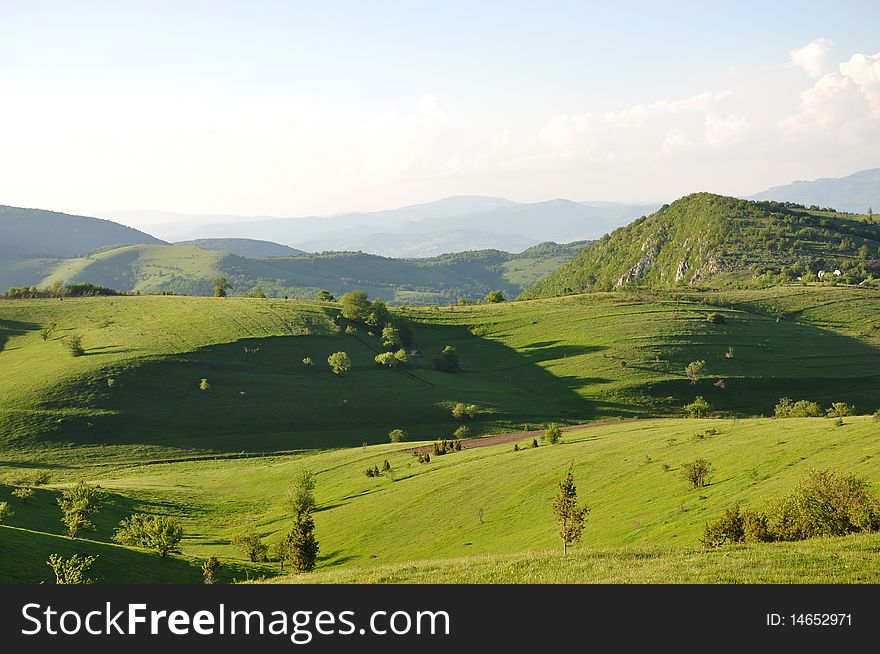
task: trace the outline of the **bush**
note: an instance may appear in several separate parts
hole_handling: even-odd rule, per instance
[[[705,487],[709,482],[709,474],[711,470],[711,464],[704,459],[700,458],[692,462],[682,465],[682,471],[684,476],[692,485],[694,489]]]
[[[842,402],[835,402],[827,411],[827,416],[840,418],[855,415],[855,406]]]
[[[215,582],[217,573],[221,565],[216,556],[210,556],[202,565],[203,578],[205,584],[212,584]]]
[[[286,493],[285,504],[287,509],[294,515],[314,508],[316,503],[314,495],[314,491],[316,484],[315,474],[308,467],[298,470],[294,477],[293,483],[288,489]]]
[[[350,372],[352,365],[349,355],[345,352],[335,352],[328,357],[327,361],[333,373],[337,375],[343,376]]]
[[[199,385],[199,389],[204,392],[209,390],[210,389],[210,385],[207,379],[206,378],[202,378]]]
[[[14,513],[10,507],[9,503],[5,501],[0,502],[0,524],[1,524],[8,519],[14,515]]]
[[[453,435],[455,439],[459,439],[468,438],[470,435],[470,430],[467,426],[461,425],[454,431]]]
[[[309,368],[313,367],[313,362],[312,358],[307,356],[302,359],[302,363],[305,367]]]
[[[319,544],[314,535],[314,522],[310,510],[297,515],[292,531],[288,535],[288,554],[292,567],[299,573],[312,571],[315,567],[319,550]]]
[[[720,547],[726,543],[765,542],[772,539],[768,526],[768,519],[766,515],[750,509],[741,509],[739,503],[733,508],[726,510],[723,516],[714,523],[707,523],[701,541],[705,547],[710,548]]]
[[[258,534],[254,532],[245,532],[235,535],[231,540],[231,544],[235,547],[252,562],[263,562],[267,560],[268,546],[263,542]]]
[[[531,446],[533,448],[538,448],[539,445],[537,439],[535,438],[534,437]]]
[[[366,476],[371,478],[380,476],[380,472],[378,466],[373,466],[367,468],[365,472]]]
[[[33,495],[33,489],[29,487],[19,487],[12,491],[12,496],[20,499],[22,503],[26,503]]]
[[[397,443],[405,441],[408,435],[404,429],[397,428],[392,430],[388,433],[389,438],[392,442]]]
[[[400,331],[396,328],[390,326],[383,328],[381,336],[382,345],[389,349],[402,347],[404,343]]]
[[[829,470],[811,472],[789,495],[774,503],[768,511],[775,540],[790,541],[800,540],[820,536],[839,536],[857,532],[880,530],[880,500],[870,493],[867,481],[853,475],[841,475]]]
[[[711,405],[703,396],[697,396],[693,402],[684,406],[685,411],[690,418],[704,418],[708,416],[711,410]]]
[[[56,584],[74,585],[83,584],[90,584],[94,581],[87,577],[88,572],[94,562],[97,558],[97,555],[81,557],[75,554],[66,559],[56,553],[49,556],[47,563],[54,572],[56,579]]]
[[[179,552],[179,544],[182,539],[182,528],[178,522],[167,516],[153,516],[139,513],[135,513],[127,519],[122,520],[114,534],[113,540],[123,545],[140,547],[157,551],[163,558],[170,552]]]
[[[391,472],[392,468],[391,465],[387,459],[383,462],[382,472]]]
[[[78,484],[64,491],[58,501],[62,511],[62,516],[61,520],[67,529],[69,538],[75,538],[80,530],[95,529],[89,518],[98,512],[107,495],[105,491],[81,481]]]
[[[783,397],[779,401],[775,406],[774,411],[775,418],[820,417],[824,415],[821,407],[818,403],[805,400],[801,400],[794,402],[789,398]]]
[[[349,325],[345,327],[344,332],[349,335],[353,335],[357,333],[357,328],[351,325]]]
[[[543,438],[549,442],[550,444],[554,445],[560,442],[562,438],[562,431],[558,424],[554,423],[551,423],[543,434]]]
[[[876,421],[880,422],[880,409],[878,409],[873,415],[875,421]]]
[[[374,357],[374,361],[379,365],[387,367],[396,367],[399,363],[395,356],[393,352],[384,352],[379,354]]]
[[[506,300],[501,290],[496,290],[489,293],[485,296],[485,301],[488,303],[500,303]]]
[[[691,362],[686,366],[685,371],[686,376],[688,377],[692,385],[695,385],[698,381],[705,367],[705,361],[699,360]]]
[[[722,324],[726,323],[726,319],[725,319],[724,315],[717,313],[712,313],[707,316],[707,322],[715,324]]]
[[[83,337],[78,333],[73,333],[66,336],[63,341],[65,346],[73,357],[78,357],[84,355],[85,351],[83,343]]]

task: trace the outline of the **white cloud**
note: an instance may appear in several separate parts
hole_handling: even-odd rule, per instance
[[[827,59],[832,50],[832,42],[824,38],[817,38],[805,46],[790,51],[791,61],[812,77],[819,77],[825,73],[827,69]]]

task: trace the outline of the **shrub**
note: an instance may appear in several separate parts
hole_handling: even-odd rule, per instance
[[[26,503],[33,495],[33,489],[29,487],[19,487],[12,491],[12,496],[20,499],[22,503]]]
[[[456,403],[452,409],[452,414],[455,419],[460,420],[466,415],[466,405],[462,403]]]
[[[312,358],[307,356],[302,359],[302,363],[305,367],[309,368],[313,367],[313,362]]]
[[[0,524],[1,524],[8,519],[14,515],[14,513],[10,507],[9,503],[5,501],[0,502]]]
[[[506,300],[501,290],[496,290],[489,293],[485,296],[485,301],[488,303],[500,303]]]
[[[537,439],[535,438],[534,437],[531,446],[533,448],[538,448],[539,445]]]
[[[705,361],[699,360],[691,362],[686,366],[685,371],[686,376],[688,377],[692,385],[695,385],[698,381],[705,367]]]
[[[235,547],[252,562],[262,562],[266,561],[268,552],[268,546],[263,542],[258,534],[252,531],[238,534],[231,539],[231,544]]]
[[[321,302],[335,302],[335,297],[327,290],[321,290],[315,295],[315,300]]]
[[[469,438],[470,434],[470,430],[466,425],[461,425],[454,431],[453,435],[455,439]]]
[[[371,478],[380,476],[380,472],[378,466],[374,466],[372,467],[368,467],[365,472],[366,476]]]
[[[62,516],[61,520],[67,529],[69,538],[75,538],[80,530],[95,529],[89,518],[98,512],[102,503],[106,498],[106,492],[81,480],[78,484],[64,491],[58,501],[62,511]]]
[[[705,487],[709,482],[709,474],[711,470],[711,464],[704,459],[700,458],[692,462],[682,465],[682,471],[684,476],[692,485],[694,489]]]
[[[841,475],[829,470],[813,471],[787,496],[773,504],[768,512],[771,523],[771,530],[776,540],[789,541],[801,540],[819,536],[839,536],[857,532],[880,530],[880,500],[870,493],[868,481],[853,475]]]
[[[388,434],[390,441],[396,443],[405,441],[408,436],[407,432],[403,429],[398,428],[390,431]]]
[[[706,548],[720,547],[726,543],[765,542],[772,539],[768,526],[768,520],[766,515],[750,509],[741,509],[739,504],[727,510],[716,523],[707,523],[701,541]]]
[[[405,349],[401,348],[396,351],[393,355],[397,365],[405,365],[409,363],[409,355]]]
[[[519,447],[518,443],[515,443],[514,446],[513,450],[514,452],[518,452],[520,448]]]
[[[349,335],[353,335],[357,333],[357,328],[351,325],[349,325],[345,327],[344,332]]]
[[[199,385],[199,389],[204,392],[209,390],[210,388],[210,384],[206,378],[202,378]]]
[[[391,472],[392,468],[391,465],[387,459],[383,461],[383,464],[382,471],[388,473],[386,472]]]
[[[554,445],[559,443],[562,438],[562,431],[558,424],[554,423],[551,423],[546,430],[543,435],[543,439],[547,440],[550,444]]]
[[[94,581],[87,577],[88,572],[96,559],[97,555],[81,557],[75,554],[66,559],[58,554],[53,554],[49,556],[47,563],[54,573],[56,578],[56,584],[63,584],[67,585],[80,584],[90,584]]]
[[[314,491],[316,484],[315,474],[308,468],[298,470],[294,477],[293,483],[288,489],[286,493],[285,504],[287,509],[294,515],[314,508],[316,503],[314,495]]]
[[[78,357],[84,355],[85,351],[83,343],[83,337],[78,333],[73,333],[68,335],[64,339],[64,344],[73,358],[74,357]]]
[[[827,411],[827,416],[840,418],[855,415],[855,406],[842,402],[835,402]]]
[[[352,365],[349,355],[345,352],[335,352],[328,357],[327,361],[333,373],[337,375],[343,376],[350,372]]]
[[[202,568],[203,578],[205,584],[212,584],[215,582],[217,573],[221,565],[216,556],[211,556],[203,563]]]
[[[880,422],[880,409],[878,409],[873,415],[875,421],[876,421]]]
[[[153,516],[139,513],[135,513],[127,519],[122,520],[114,534],[113,540],[123,545],[140,547],[157,551],[163,558],[170,552],[179,552],[179,543],[182,539],[182,528],[178,522],[167,516]]]
[[[289,534],[287,540],[289,544],[289,557],[292,567],[298,572],[309,572],[315,567],[319,550],[319,544],[314,535],[314,522],[310,510],[297,515],[293,528]]]
[[[824,415],[821,407],[818,403],[805,400],[801,400],[794,402],[789,398],[784,397],[779,400],[774,409],[775,418],[820,417]]]
[[[725,353],[725,358],[728,359],[733,359],[735,355],[735,352],[733,346],[729,346],[726,352]]]
[[[374,361],[379,365],[387,367],[396,367],[399,362],[395,357],[394,353],[390,352],[384,352],[379,354],[374,357]]]
[[[704,418],[708,416],[711,410],[711,404],[702,396],[697,396],[694,401],[684,406],[686,412],[690,418]]]
[[[383,328],[381,336],[382,345],[389,349],[402,347],[404,343],[400,331],[396,328],[390,326]]]
[[[707,322],[715,324],[722,324],[726,323],[726,319],[725,319],[724,315],[717,313],[711,313],[707,315]]]

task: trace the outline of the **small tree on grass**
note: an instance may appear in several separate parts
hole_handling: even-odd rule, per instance
[[[839,418],[855,415],[855,407],[844,402],[834,402],[831,407],[827,411],[827,416]]]
[[[349,355],[345,352],[335,352],[328,357],[327,361],[333,373],[340,376],[346,375],[352,369],[352,363]]]
[[[245,532],[235,535],[231,540],[231,544],[252,562],[262,562],[266,560],[268,551],[268,546],[263,542],[258,534],[254,532]]]
[[[203,563],[202,568],[203,578],[205,584],[214,584],[215,582],[217,573],[221,565],[216,556],[211,556]]]
[[[93,530],[95,525],[88,519],[97,513],[106,497],[106,492],[81,480],[77,485],[64,491],[58,502],[62,512],[61,520],[67,529],[69,538],[75,538],[81,530]]]
[[[586,505],[578,508],[576,488],[573,481],[573,473],[571,465],[565,477],[559,485],[560,490],[554,501],[553,510],[557,520],[563,545],[563,555],[566,556],[568,545],[579,541],[583,531],[586,517],[590,510]]]
[[[172,552],[179,552],[179,544],[182,539],[183,531],[181,525],[171,517],[135,513],[127,519],[123,519],[114,533],[113,540],[120,544],[154,550],[163,557]]]
[[[694,401],[684,406],[684,408],[690,418],[706,418],[711,410],[711,404],[706,399],[701,396],[697,396]]]
[[[343,295],[341,299],[341,312],[343,317],[352,320],[360,322],[365,322],[369,316],[372,308],[371,304],[366,293],[362,291],[353,291]]]
[[[215,297],[227,297],[227,291],[233,288],[232,283],[231,285],[225,277],[219,276],[212,279],[212,283]]]
[[[548,427],[543,436],[543,439],[548,441],[550,444],[554,445],[560,442],[562,438],[562,431],[558,424],[552,422]]]
[[[696,384],[701,376],[705,366],[705,361],[699,360],[690,362],[686,367],[685,372],[686,376],[688,377],[692,385]]]
[[[392,430],[388,433],[389,438],[391,442],[397,443],[405,441],[408,435],[404,429],[397,428]]]
[[[315,537],[314,532],[315,525],[310,510],[297,515],[292,529],[288,536],[289,548],[289,559],[292,566],[297,572],[311,572],[315,567],[319,550],[319,544]]]
[[[316,301],[325,302],[335,302],[335,297],[327,290],[320,290],[315,297]]]
[[[31,498],[33,494],[33,490],[29,487],[19,487],[12,491],[11,495],[18,499],[24,504]]]
[[[313,361],[310,357],[306,356],[302,360],[303,365],[307,368],[309,368],[313,367]]]
[[[505,298],[501,290],[495,290],[488,293],[485,297],[485,301],[488,303],[500,303],[505,301]]]
[[[56,579],[56,584],[90,584],[94,581],[87,577],[88,572],[91,567],[97,558],[97,556],[85,556],[81,557],[75,554],[66,559],[57,553],[50,555],[47,563],[55,575]]]
[[[65,346],[73,357],[79,357],[85,354],[85,351],[83,343],[83,337],[78,333],[73,333],[66,336],[63,341]]]
[[[209,382],[208,382],[207,378],[202,378],[199,385],[199,389],[204,392],[208,391],[211,387]]]
[[[441,356],[434,361],[434,365],[437,370],[445,372],[452,372],[459,371],[460,367],[456,349],[454,346],[448,345],[441,351]]]
[[[286,507],[294,516],[305,511],[311,510],[315,507],[316,503],[314,495],[314,491],[316,484],[316,479],[314,473],[309,469],[302,469],[297,472],[294,478],[293,484],[288,488],[286,498]]]
[[[705,487],[709,482],[709,474],[711,470],[711,464],[704,459],[700,458],[692,462],[682,465],[682,471],[684,476],[692,485],[694,489]]]
[[[400,332],[396,327],[383,327],[381,338],[383,347],[390,349],[403,347],[403,340]]]
[[[0,502],[0,524],[1,524],[8,519],[14,515],[14,513],[10,507],[9,503],[5,501]]]
[[[459,439],[468,438],[470,435],[470,430],[467,426],[461,425],[454,431],[453,435],[455,439]]]

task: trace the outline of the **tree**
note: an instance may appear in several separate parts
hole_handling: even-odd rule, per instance
[[[447,344],[441,352],[441,356],[434,361],[435,368],[440,371],[447,372],[452,372],[460,370],[456,347]]]
[[[327,290],[321,289],[317,294],[315,298],[316,301],[325,302],[335,302],[335,297]]]
[[[5,501],[0,502],[0,524],[1,524],[8,519],[14,515],[14,513],[10,507],[9,503]]]
[[[204,392],[209,390],[210,388],[210,384],[207,379],[208,378],[202,378],[199,385],[199,389]]]
[[[554,501],[553,511],[557,519],[560,536],[563,542],[563,556],[567,554],[567,546],[580,540],[584,527],[586,517],[590,510],[586,505],[578,508],[576,488],[573,481],[573,471],[570,465],[565,478],[559,485],[560,490]]]
[[[452,409],[452,414],[455,419],[460,420],[466,415],[466,405],[462,403],[456,403]]]
[[[844,402],[834,402],[826,412],[828,417],[846,417],[855,415],[855,407]]]
[[[328,357],[327,361],[334,374],[342,376],[346,375],[351,370],[352,366],[351,360],[349,356],[346,352],[335,352]]]
[[[684,408],[690,418],[706,418],[711,410],[711,404],[702,396],[697,396],[694,401],[684,406]]]
[[[50,555],[47,563],[54,572],[56,579],[56,584],[90,584],[94,581],[86,576],[90,568],[97,558],[97,555],[81,557],[75,554],[66,559],[56,553]]]
[[[374,361],[379,365],[387,367],[394,367],[399,366],[400,362],[397,358],[393,352],[384,352],[379,354],[374,357]]]
[[[167,516],[149,515],[140,513],[136,513],[121,521],[113,536],[114,541],[121,544],[155,550],[163,557],[172,552],[179,552],[179,544],[182,539],[183,533],[181,525],[175,520]]]
[[[231,544],[235,547],[252,562],[261,562],[266,560],[268,551],[268,546],[263,542],[258,534],[254,532],[246,532],[235,535],[231,540]]]
[[[397,428],[392,430],[388,434],[389,438],[392,442],[396,443],[405,441],[408,435],[404,429]]]
[[[202,565],[203,578],[205,584],[214,584],[218,570],[222,566],[216,556],[210,556]]]
[[[871,206],[869,206],[867,212],[868,222],[873,222],[873,217],[874,215],[873,210]]]
[[[366,293],[362,291],[352,291],[343,295],[341,299],[341,313],[344,318],[360,322],[366,322],[373,308]]]
[[[304,468],[299,470],[296,474],[292,485],[288,488],[285,502],[287,507],[293,515],[312,510],[316,504],[314,493],[316,482],[315,474],[309,468]]]
[[[293,568],[298,572],[309,572],[315,568],[319,546],[314,534],[315,525],[310,510],[297,515],[292,529],[288,536],[289,546],[289,559]]]
[[[73,357],[78,357],[84,355],[85,351],[83,343],[83,337],[78,333],[73,333],[66,336],[63,341],[65,346]]]
[[[227,291],[233,288],[232,283],[231,285],[225,277],[220,276],[212,278],[212,283],[215,297],[227,297]]]
[[[470,429],[465,425],[461,425],[454,431],[453,436],[455,439],[459,439],[468,438],[470,435]]]
[[[400,331],[394,327],[389,326],[383,328],[381,337],[382,345],[387,348],[391,349],[396,348],[400,348],[403,344],[403,340]]]
[[[562,438],[562,431],[558,424],[552,422],[548,427],[543,436],[544,439],[548,441],[552,446],[560,442]]]
[[[709,474],[711,470],[711,464],[704,459],[699,458],[694,461],[683,465],[682,470],[684,476],[692,485],[693,489],[701,488],[709,484]]]
[[[23,504],[27,502],[31,498],[33,494],[33,490],[29,487],[19,487],[12,491],[12,496],[20,499]]]
[[[69,537],[74,539],[81,530],[93,530],[95,525],[88,519],[99,511],[101,505],[106,498],[106,493],[102,490],[81,481],[76,485],[64,491],[58,502],[62,511],[61,521],[67,528]]]
[[[706,362],[698,359],[697,361],[693,361],[688,364],[685,369],[685,373],[690,380],[691,384],[695,385],[698,381],[703,371]]]
[[[401,348],[394,352],[393,355],[397,365],[405,365],[409,363],[409,355],[405,349]]]
[[[308,356],[302,359],[302,362],[305,367],[309,368],[313,367],[313,361],[310,356],[309,358]]]
[[[253,290],[250,295],[254,298],[260,298],[265,299],[266,297],[264,290],[260,286],[256,286]]]
[[[385,303],[380,299],[376,299],[372,304],[365,322],[369,325],[378,326],[384,325],[390,321],[390,313]]]
[[[488,303],[500,303],[506,300],[501,290],[495,290],[488,293],[485,297],[485,301]]]

